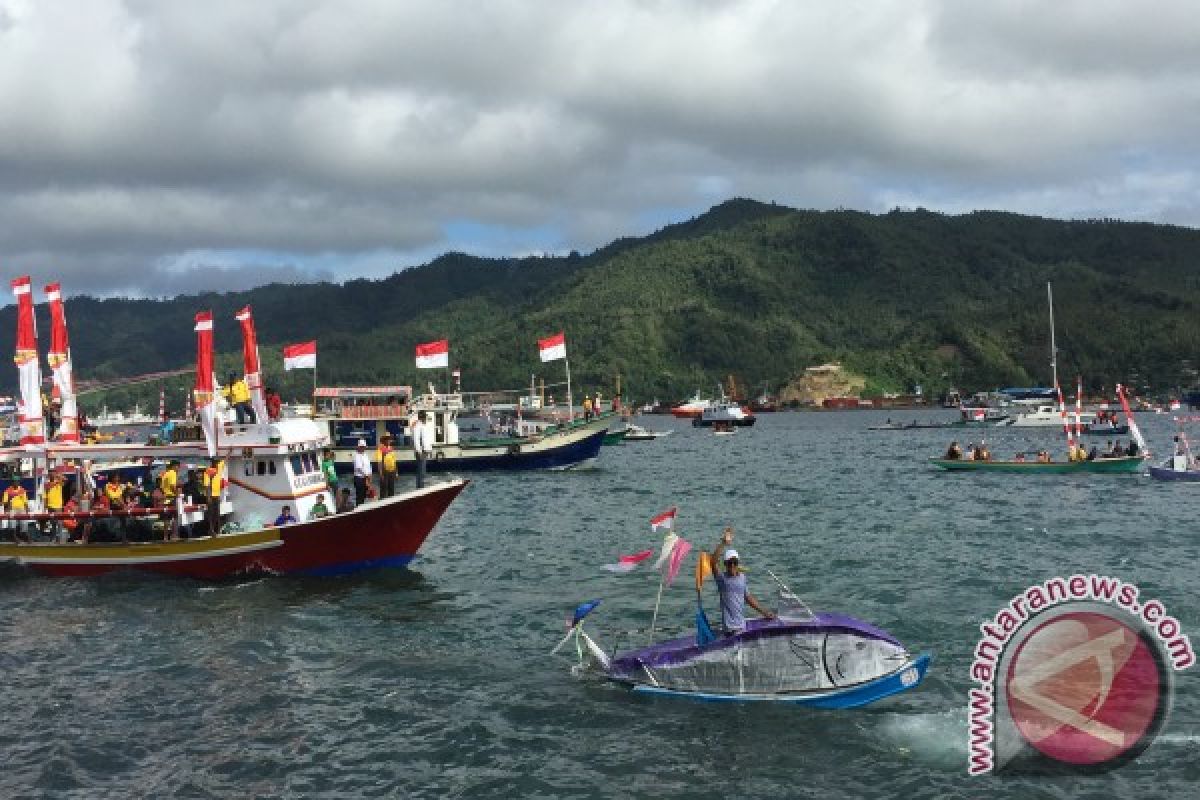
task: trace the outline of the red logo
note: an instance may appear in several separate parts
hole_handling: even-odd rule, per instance
[[[1009,661],[1005,688],[1010,716],[1017,730],[1029,745],[1048,758],[1085,769],[1113,767],[1135,757],[1150,744],[1164,721],[1170,690],[1158,648],[1141,631],[1102,611],[1069,611],[1039,624],[1024,639]]]

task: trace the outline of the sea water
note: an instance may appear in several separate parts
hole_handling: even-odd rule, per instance
[[[1196,578],[1199,487],[1158,483],[1142,476],[1034,476],[937,473],[926,463],[956,437],[964,444],[985,435],[994,454],[1061,446],[1062,431],[866,431],[896,412],[762,414],[757,426],[723,438],[666,417],[643,418],[648,427],[677,430],[666,439],[605,448],[595,468],[573,472],[480,474],[438,525],[412,568],[333,579],[259,578],[213,585],[124,574],[89,580],[45,580],[11,566],[0,569],[0,664],[5,700],[0,730],[0,797],[804,797],[961,797],[1194,796],[1200,775],[1200,677],[1178,673],[1173,711],[1163,736],[1132,765],[1095,777],[967,777],[966,704],[978,627],[1025,587],[1054,576],[1096,572],[1122,578],[1159,597],[1195,640],[1200,623]],[[648,698],[571,671],[573,648],[548,656],[577,602],[604,598],[586,626],[604,648],[638,646],[650,622],[658,578],[649,568],[621,576],[601,569],[620,555],[660,545],[649,517],[677,504],[679,534],[711,551],[725,525],[732,525],[753,593],[772,603],[771,569],[813,607],[850,613],[889,630],[912,649],[936,653],[930,676],[919,689],[859,711],[831,711]],[[663,594],[659,626],[688,626],[696,600],[688,570]],[[1166,417],[1144,419],[1152,446],[1167,448],[1173,428]],[[902,421],[950,417],[932,412],[910,412]]]

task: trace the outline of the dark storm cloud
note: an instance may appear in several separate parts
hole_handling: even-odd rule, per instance
[[[954,212],[987,206],[1054,216],[1118,216],[1195,225],[1200,221],[1194,132],[1200,119],[1200,29],[1188,4],[1055,3],[629,3],[320,1],[173,3],[107,0],[79,3],[0,0],[0,258],[10,272],[43,263],[61,271],[70,291],[110,292],[113,286],[150,294],[198,289],[211,277],[227,286],[390,271],[447,248],[495,254],[592,247],[660,222],[667,210],[684,217],[735,194],[806,207],[923,205]],[[213,254],[225,271],[184,267],[196,253]],[[483,231],[473,240],[447,239],[446,230]]]

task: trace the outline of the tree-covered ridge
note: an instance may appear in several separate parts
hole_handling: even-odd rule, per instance
[[[733,374],[752,389],[767,381],[777,386],[813,364],[837,359],[868,377],[873,389],[905,390],[918,383],[931,392],[950,384],[970,388],[1049,382],[1049,350],[1045,283],[1053,281],[1062,375],[1082,374],[1093,389],[1128,380],[1160,390],[1193,383],[1192,361],[1200,343],[1195,320],[1200,298],[1200,231],[1176,227],[1114,221],[1061,221],[991,211],[952,216],[917,210],[875,215],[851,211],[801,211],[739,199],[643,238],[625,238],[585,256],[483,259],[455,252],[381,280],[355,280],[344,284],[272,285],[249,291],[151,300],[73,298],[66,303],[77,376],[102,379],[189,365],[193,359],[192,316],[197,309],[214,309],[223,366],[236,365],[239,344],[233,312],[252,304],[269,379],[280,382],[280,344],[317,338],[321,383],[424,383],[412,362],[415,343],[449,337],[452,365],[462,368],[468,389],[526,386],[533,371],[556,381],[562,370],[537,362],[536,338],[565,329],[574,374],[580,387],[608,389],[616,372],[636,396],[674,398]],[[15,312],[0,310],[0,348],[11,352]],[[306,372],[289,375],[284,387],[298,395],[312,377]],[[0,377],[12,392],[16,370]]]

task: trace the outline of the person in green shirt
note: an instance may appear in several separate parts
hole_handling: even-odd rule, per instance
[[[323,454],[321,466],[323,472],[330,492],[336,495],[338,487],[338,479],[333,451],[327,448]]]
[[[319,494],[315,502],[308,515],[308,520],[314,520],[329,516],[331,513],[324,501],[324,494]]]

